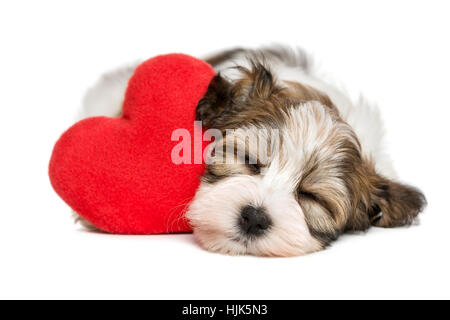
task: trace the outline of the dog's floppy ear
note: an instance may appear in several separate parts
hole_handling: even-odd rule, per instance
[[[204,125],[210,127],[214,127],[216,123],[216,118],[223,113],[225,109],[230,108],[232,101],[232,88],[231,84],[225,79],[219,73],[212,79],[205,94],[199,102],[196,109],[196,121],[202,121]]]
[[[416,188],[386,178],[376,173],[372,178],[371,205],[368,214],[372,225],[382,227],[396,227],[411,224],[426,205],[426,199],[422,192]]]

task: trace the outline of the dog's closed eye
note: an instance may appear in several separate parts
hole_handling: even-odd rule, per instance
[[[316,195],[310,192],[302,190],[298,190],[297,194],[300,200],[301,199],[305,199],[305,198],[310,200],[317,201],[317,199]]]
[[[260,174],[261,172],[261,165],[256,163],[246,163],[247,168],[252,172],[250,173],[256,174]]]
[[[300,189],[297,193],[297,198],[298,196],[299,201],[305,200],[307,201],[311,201],[319,205],[325,210],[329,213],[331,213],[330,207],[328,203],[322,198],[318,195],[314,193]]]

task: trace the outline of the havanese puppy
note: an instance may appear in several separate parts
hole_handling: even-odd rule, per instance
[[[207,250],[234,255],[247,254],[262,256],[296,256],[322,250],[346,231],[364,231],[371,226],[394,227],[411,224],[425,205],[425,197],[418,189],[401,183],[396,176],[388,156],[383,150],[383,126],[378,110],[362,100],[354,104],[343,91],[324,80],[323,76],[313,68],[303,51],[277,47],[257,49],[235,49],[222,52],[206,59],[217,72],[206,93],[197,106],[196,117],[204,126],[215,129],[221,133],[215,140],[207,161],[201,184],[185,215],[193,228],[196,239]],[[119,114],[126,84],[134,69],[130,67],[105,76],[86,96],[84,116]]]

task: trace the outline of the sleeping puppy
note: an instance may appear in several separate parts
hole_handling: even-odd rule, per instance
[[[411,224],[425,205],[425,198],[419,190],[401,183],[396,177],[388,156],[383,152],[383,126],[377,109],[368,105],[363,101],[354,104],[344,93],[328,83],[315,71],[302,51],[278,47],[257,49],[235,49],[219,53],[206,59],[217,72],[196,109],[196,118],[205,126],[220,132],[206,161],[206,169],[200,186],[186,214],[198,242],[207,250],[235,255],[244,254],[263,256],[295,256],[321,250],[346,231],[363,231],[371,226],[394,227]],[[131,67],[107,76],[87,94],[85,102],[85,116],[102,114],[119,115],[126,83],[135,68]]]

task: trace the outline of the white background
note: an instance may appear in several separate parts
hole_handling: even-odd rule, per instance
[[[0,163],[0,298],[367,298],[449,298],[449,158],[450,26],[448,1],[291,1],[126,1],[1,1],[0,6]],[[323,68],[345,85],[355,99],[361,91],[371,101],[379,104],[385,119],[390,150],[400,177],[424,190],[429,203],[419,226],[391,230],[373,229],[365,234],[344,236],[326,251],[303,257],[283,258],[232,257],[204,252],[194,241],[192,235],[118,236],[85,232],[72,222],[69,209],[52,190],[47,175],[47,167],[53,144],[62,132],[72,124],[84,91],[103,71],[140,58],[176,51],[200,56],[211,51],[236,45],[253,46],[274,42],[302,46],[312,53]]]

